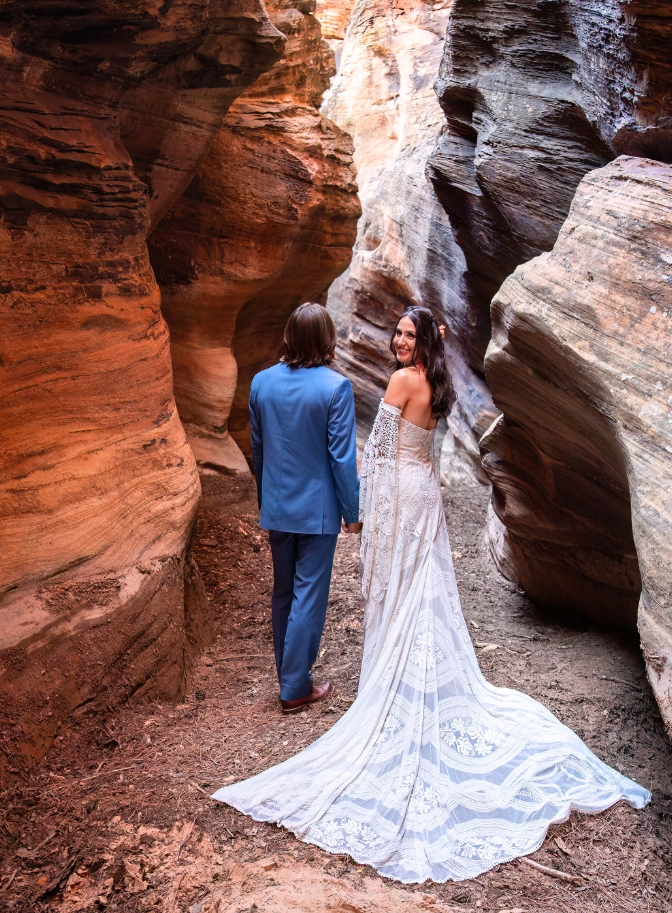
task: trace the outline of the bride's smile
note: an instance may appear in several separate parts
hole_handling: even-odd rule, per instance
[[[407,317],[402,317],[399,322],[395,331],[394,344],[397,359],[401,364],[406,365],[412,363],[415,350],[416,338],[416,329],[411,319]]]

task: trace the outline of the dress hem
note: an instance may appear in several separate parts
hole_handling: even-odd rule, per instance
[[[415,879],[406,879],[383,872],[373,863],[357,856],[348,851],[337,851],[316,839],[311,839],[303,835],[300,831],[266,818],[260,817],[253,811],[242,808],[231,801],[216,798],[216,793],[210,796],[211,799],[231,807],[260,823],[270,823],[292,834],[303,843],[315,846],[333,855],[348,856],[355,862],[361,865],[366,865],[374,869],[380,876],[405,885],[434,883],[435,884],[444,884],[448,882],[461,882],[475,879],[499,866],[533,854],[539,850],[546,840],[549,828],[554,825],[561,824],[567,821],[574,812],[582,814],[598,815],[623,802],[636,809],[644,808],[651,800],[651,793],[641,806],[634,803],[624,797],[607,805],[603,808],[592,812],[582,811],[578,806],[571,804],[566,813],[551,821],[547,822],[541,839],[529,849],[497,861],[483,868],[476,873],[460,877],[448,876],[444,879],[438,880],[429,876],[422,881]]]

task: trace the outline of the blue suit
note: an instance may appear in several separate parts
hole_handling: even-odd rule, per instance
[[[249,402],[253,459],[260,507],[260,527],[269,531],[274,570],[272,609],[274,648],[282,700],[294,700],[309,694],[312,688],[311,668],[316,659],[325,619],[333,557],[342,519],[351,524],[359,520],[359,481],[357,475],[354,400],[350,381],[326,367],[291,368],[281,363],[254,376]]]

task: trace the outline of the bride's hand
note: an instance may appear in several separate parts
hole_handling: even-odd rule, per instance
[[[440,331],[441,338],[445,340],[445,325],[440,325],[439,328],[439,333]]]

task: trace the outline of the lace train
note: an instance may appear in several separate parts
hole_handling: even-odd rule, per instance
[[[221,789],[212,796],[261,821],[273,821],[293,831],[300,839],[373,866],[382,874],[406,883],[470,879],[494,866],[539,849],[550,824],[566,819],[572,810],[597,814],[621,799],[640,809],[650,800],[649,792],[600,761],[579,738],[533,698],[516,691],[492,686],[482,677],[461,610],[441,499],[435,436],[403,420],[398,409],[382,404],[364,455],[362,470],[362,574],[365,603],[364,655],[358,698],[334,727],[300,754],[248,780]]]

